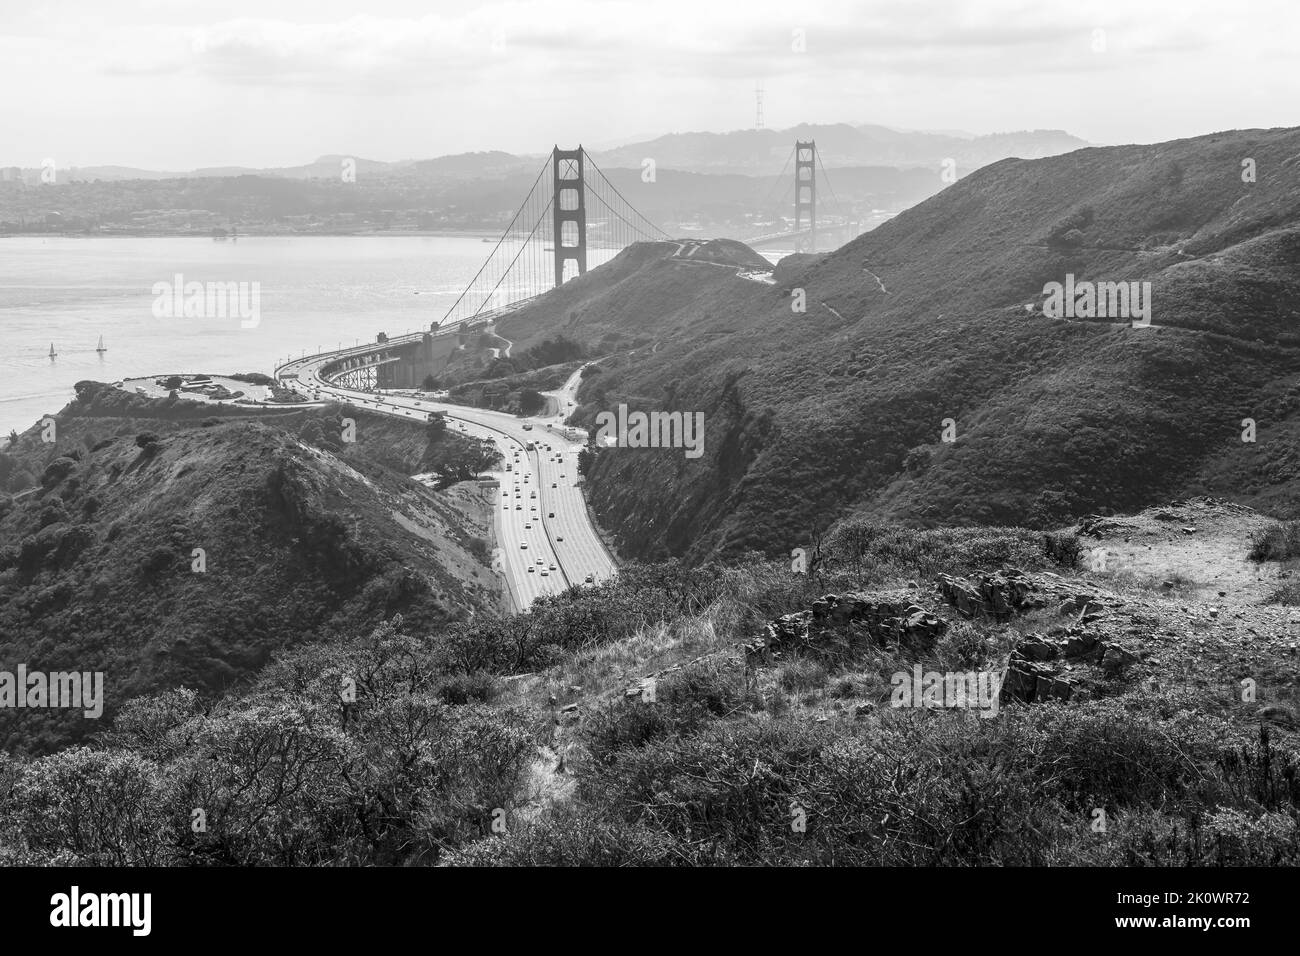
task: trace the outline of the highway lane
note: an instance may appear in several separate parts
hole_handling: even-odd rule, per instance
[[[576,438],[564,437],[562,423],[570,408],[583,369],[576,371],[561,389],[546,394],[555,401],[555,414],[524,419],[501,412],[391,394],[378,395],[333,385],[320,377],[320,368],[335,356],[326,354],[293,361],[277,370],[277,374],[296,373],[298,377],[283,382],[308,396],[318,389],[323,395],[396,417],[424,420],[432,410],[445,414],[451,427],[467,435],[492,441],[503,457],[500,467],[489,475],[498,482],[494,521],[499,559],[493,562],[504,574],[512,604],[518,611],[526,608],[540,595],[558,593],[573,584],[602,581],[616,574],[616,564],[592,524],[579,483],[576,460],[586,435],[575,431]]]

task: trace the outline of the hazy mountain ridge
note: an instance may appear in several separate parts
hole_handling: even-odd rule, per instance
[[[954,160],[959,175],[996,160],[1011,157],[1035,158],[1066,152],[1089,145],[1085,141],[1060,130],[1038,130],[989,134],[970,138],[939,133],[900,131],[883,126],[839,124],[803,124],[783,130],[739,130],[726,133],[696,132],[668,134],[652,140],[594,154],[602,165],[639,166],[644,158],[653,158],[657,166],[699,172],[741,172],[770,171],[788,156],[796,140],[816,140],[821,160],[827,166],[939,166],[949,159]]]

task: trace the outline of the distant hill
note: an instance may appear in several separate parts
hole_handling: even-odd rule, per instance
[[[546,156],[485,151],[390,163],[336,153],[300,166],[276,168],[210,167],[181,173],[108,166],[57,169],[54,184],[42,184],[40,169],[5,168],[0,179],[0,233],[208,234],[233,227],[243,234],[346,234],[389,231],[502,230],[546,163]],[[819,200],[821,212],[855,222],[902,210],[934,194],[948,183],[947,172],[963,177],[982,165],[1013,156],[1033,158],[1064,152],[1085,144],[1060,130],[980,135],[896,131],[885,127],[839,124],[775,130],[675,134],[592,154],[592,159],[638,210],[656,223],[699,223],[712,235],[747,236],[763,234],[778,217],[791,214],[794,169],[786,164],[795,140],[814,138],[829,176]],[[643,160],[655,160],[655,176],[643,178]]]
[[[1003,160],[973,174],[832,253],[801,259],[773,287],[745,280],[731,270],[674,263],[670,243],[640,246],[501,323],[498,333],[522,345],[557,331],[584,344],[618,347],[579,392],[581,423],[618,404],[704,412],[707,438],[704,457],[688,461],[679,450],[603,449],[588,472],[593,505],[634,555],[703,557],[748,549],[785,553],[836,517],[861,512],[914,523],[1055,525],[1088,513],[1133,510],[1178,496],[1211,493],[1284,514],[1300,507],[1300,383],[1300,130],[1237,131],[1148,146],[1092,148],[1040,160]],[[1042,316],[1043,286],[1069,274],[1087,280],[1152,282],[1153,329],[1095,320],[1052,320]],[[1241,441],[1245,418],[1257,422],[1257,442]],[[792,312],[794,288],[806,292],[807,312]],[[1257,182],[1241,180],[1245,158],[1255,161]],[[941,441],[946,418],[955,426],[955,443]]]
[[[884,126],[839,124],[825,125],[802,124],[785,130],[742,130],[725,133],[699,132],[672,134],[606,151],[594,152],[598,164],[639,167],[644,158],[653,158],[659,167],[699,172],[776,173],[797,140],[815,140],[825,166],[939,166],[947,159],[954,159],[959,176],[988,163],[1009,157],[1038,158],[1067,152],[1088,145],[1085,141],[1060,130],[1037,130],[976,136],[928,132],[899,131]]]

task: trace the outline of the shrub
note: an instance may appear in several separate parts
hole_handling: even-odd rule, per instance
[[[585,866],[606,867],[675,865],[683,862],[673,842],[667,835],[652,828],[609,819],[599,813],[583,808],[562,807],[534,822],[511,826],[505,836],[496,836],[473,843],[449,854],[444,863],[451,866]]]
[[[1253,536],[1249,558],[1257,562],[1270,561],[1286,561],[1300,556],[1300,521],[1292,520],[1274,524]]]
[[[643,697],[619,698],[588,715],[582,724],[591,754],[598,761],[617,760],[620,753],[644,746],[650,741],[673,735],[692,734],[715,718],[728,716],[742,707],[747,699],[735,675],[719,664],[696,664],[656,681],[654,701],[646,701]]]
[[[41,485],[47,489],[54,487],[72,472],[76,468],[77,462],[70,457],[58,457],[44,469],[41,478]]]

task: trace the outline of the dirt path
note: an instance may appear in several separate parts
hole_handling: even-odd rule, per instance
[[[1169,506],[1150,509],[1134,516],[1091,519],[1080,524],[1079,531],[1085,550],[1080,563],[1099,574],[1130,575],[1139,580],[1153,581],[1158,585],[1168,582],[1191,600],[1236,605],[1264,603],[1288,572],[1274,562],[1257,563],[1248,559],[1253,536],[1275,522],[1254,510],[1222,501],[1200,498]]]

